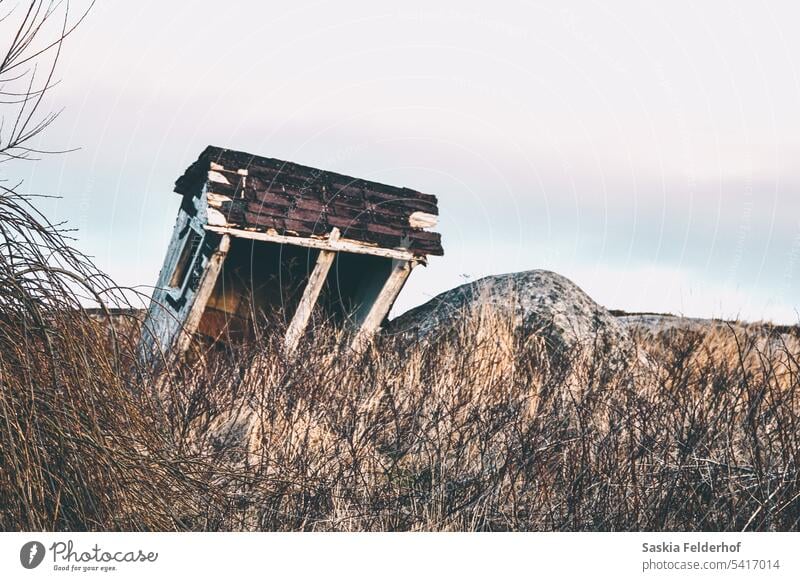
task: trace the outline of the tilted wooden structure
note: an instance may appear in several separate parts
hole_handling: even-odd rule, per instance
[[[209,146],[176,182],[175,191],[183,197],[174,231],[143,327],[140,351],[144,359],[161,358],[164,354],[184,351],[197,334],[214,341],[225,341],[248,335],[256,317],[278,312],[288,323],[284,346],[291,353],[299,343],[315,310],[356,330],[355,347],[362,345],[382,324],[414,266],[426,263],[427,255],[443,255],[439,234],[425,229],[436,225],[438,210],[436,197],[409,189],[390,186],[291,163]]]

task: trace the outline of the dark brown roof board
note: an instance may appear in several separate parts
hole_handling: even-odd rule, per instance
[[[209,146],[175,183],[175,191],[185,196],[198,196],[206,185],[209,192],[230,197],[230,201],[223,204],[222,212],[232,227],[260,230],[274,229],[279,234],[307,237],[329,233],[334,227],[339,228],[342,237],[386,248],[406,247],[417,255],[443,255],[440,234],[409,226],[409,218],[414,211],[438,215],[437,197],[406,188],[391,186],[270,158]],[[214,170],[223,175],[230,184],[209,181],[208,173],[214,163]]]

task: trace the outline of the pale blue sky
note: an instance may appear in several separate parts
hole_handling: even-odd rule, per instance
[[[797,322],[800,290],[800,40],[795,30],[800,6],[791,2],[492,2],[127,2],[102,0],[67,48],[52,101],[66,109],[43,143],[58,148],[82,147],[77,152],[6,170],[26,179],[24,190],[60,194],[64,199],[46,205],[49,216],[69,219],[79,230],[79,245],[121,284],[154,284],[180,200],[171,191],[175,179],[207,144],[215,144],[438,194],[445,256],[416,271],[397,305],[397,313],[465,280],[487,274],[546,267],[572,278],[600,303],[615,308]]]

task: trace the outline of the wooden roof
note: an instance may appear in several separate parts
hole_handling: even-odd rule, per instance
[[[205,186],[209,196],[209,205],[221,212],[229,227],[253,231],[273,232],[285,236],[312,237],[325,236],[337,227],[342,238],[383,248],[406,248],[416,256],[443,255],[440,234],[417,227],[429,222],[430,215],[438,215],[437,197],[406,188],[391,186],[283,161],[217,147],[209,146],[175,183],[175,191],[185,196],[199,196]]]

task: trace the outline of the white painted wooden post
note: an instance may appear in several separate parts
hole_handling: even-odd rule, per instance
[[[210,223],[205,226],[205,230],[221,235],[229,234],[239,238],[325,250],[337,252],[345,252],[357,254],[363,254],[401,260],[422,260],[409,250],[400,248],[383,248],[354,240],[335,238],[321,239],[287,235],[279,235],[272,229],[266,232],[247,230],[237,228],[215,225]],[[218,217],[222,215],[218,211],[214,220],[225,220]]]
[[[287,330],[284,342],[286,353],[291,355],[297,347],[305,331],[312,313],[331,267],[337,253],[329,250],[320,250],[314,269],[309,277],[302,296],[294,315]],[[340,237],[340,231],[335,227],[327,240],[334,242]]]
[[[415,263],[413,261],[395,260],[391,272],[361,325],[352,344],[352,348],[357,351],[361,351],[383,322],[403,287]]]
[[[230,247],[231,240],[228,234],[221,236],[219,244],[209,260],[199,282],[192,304],[187,315],[182,329],[179,333],[175,348],[177,354],[186,352],[199,325],[209,299],[215,286]]]

